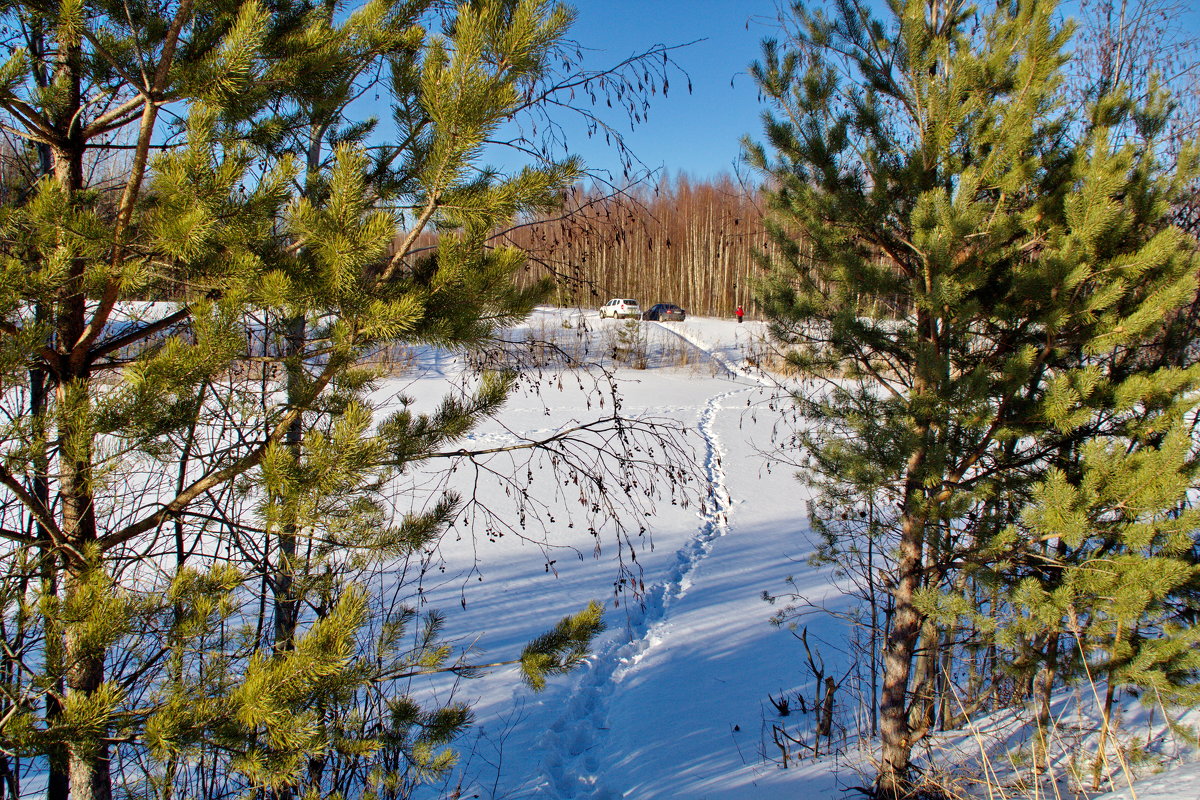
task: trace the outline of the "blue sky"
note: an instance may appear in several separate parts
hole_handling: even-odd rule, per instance
[[[626,131],[628,144],[647,167],[672,173],[682,171],[701,178],[732,171],[739,154],[741,137],[761,138],[761,106],[747,66],[759,57],[761,39],[775,35],[779,8],[790,3],[773,0],[567,0],[577,10],[577,21],[570,35],[582,45],[590,48],[588,66],[595,68],[610,65],[658,44],[673,45],[696,42],[675,52],[674,58],[690,77],[694,89],[689,96],[682,76],[672,76],[669,97],[654,96],[648,121],[630,131],[628,121],[614,112],[608,118]],[[583,157],[590,171],[608,172],[615,182],[620,182],[621,167],[617,154],[601,140],[588,140],[582,133],[570,136],[570,150]],[[1173,36],[1191,40],[1200,36],[1200,0],[1179,0],[1177,17],[1166,22]],[[1063,0],[1059,10],[1065,17],[1078,13],[1080,0]]]
[[[676,61],[690,76],[693,91],[688,95],[683,75],[671,75],[669,96],[653,96],[648,121],[630,130],[628,121],[614,111],[608,118],[622,127],[634,152],[647,167],[705,177],[733,171],[742,135],[758,136],[760,112],[756,89],[746,67],[759,56],[761,39],[772,34],[777,11],[777,0],[576,0],[577,20],[571,36],[588,49],[589,66],[596,67],[614,63],[658,44],[673,45],[696,42],[673,53]],[[583,157],[590,170],[608,170],[615,179],[620,177],[620,159],[605,143],[574,134],[569,143],[572,151]]]

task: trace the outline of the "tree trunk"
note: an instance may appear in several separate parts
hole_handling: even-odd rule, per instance
[[[61,485],[60,493],[62,534],[70,548],[66,558],[63,591],[68,607],[74,606],[82,592],[87,593],[88,550],[98,541],[91,473],[93,450],[92,434],[87,425],[89,402],[85,376],[73,380],[60,382],[58,394],[59,434],[62,445],[60,461]],[[86,630],[91,624],[83,608],[83,619],[63,619],[63,652],[68,695],[81,694],[89,697],[104,683],[105,651],[94,648]],[[93,741],[75,741],[68,744],[68,771],[71,800],[109,800],[111,793],[107,744],[104,740],[108,732],[101,728]]]
[[[1048,635],[1048,640],[1045,647],[1045,660],[1035,683],[1035,699],[1037,703],[1036,726],[1034,748],[1034,772],[1040,775],[1048,769],[1048,750],[1052,724],[1051,699],[1055,684],[1060,636],[1057,631],[1051,631]]]
[[[71,800],[111,800],[111,781],[106,730],[101,730],[95,741],[78,741],[70,743],[68,748],[70,792]],[[92,695],[104,681],[104,654],[89,648],[80,640],[82,631],[76,626],[68,625],[65,640],[65,648],[67,656],[67,685],[69,694]],[[67,584],[67,595],[70,599],[78,587],[76,583],[77,576],[68,571]]]
[[[29,369],[30,393],[30,428],[33,441],[32,476],[30,494],[43,509],[50,510],[49,460],[46,420],[49,409],[46,370],[39,365]],[[53,691],[45,693],[45,719],[52,725],[61,712],[61,698],[65,693],[65,685],[61,677],[63,668],[62,627],[48,622],[46,633],[45,671],[48,676],[53,676]],[[51,541],[49,530],[40,522],[34,522],[34,528],[40,551],[40,565],[41,593],[46,597],[58,597],[58,555]],[[67,800],[69,790],[66,751],[49,753],[46,780],[46,800]],[[34,309],[35,322],[40,326],[49,324],[49,314],[45,304],[39,302]],[[39,146],[44,174],[50,171],[50,156],[48,147]]]
[[[111,793],[107,745],[104,740],[108,730],[100,729],[93,741],[75,741],[68,743],[68,773],[71,800],[109,800]],[[76,694],[90,696],[103,684],[105,652],[96,650],[89,642],[86,630],[90,620],[66,619],[63,625],[63,646],[68,696]],[[95,529],[86,485],[76,484],[72,470],[64,470],[63,520],[65,530],[76,532],[70,539],[76,550],[82,551],[95,540]],[[68,558],[64,582],[64,593],[68,606],[75,605],[81,592],[89,591],[85,588],[87,564],[75,557]]]
[[[59,451],[60,526],[65,546],[62,594],[69,607],[76,601],[86,579],[88,551],[98,540],[92,481],[94,446],[91,419],[88,350],[77,345],[86,329],[85,263],[77,258],[69,268],[69,279],[56,308],[56,343],[59,354],[56,410]],[[63,190],[74,195],[82,189],[84,142],[76,109],[81,107],[79,84],[81,54],[77,43],[64,47],[56,79],[67,86],[66,112],[56,121],[66,140],[52,149],[54,178]],[[111,789],[105,729],[98,731],[95,740],[68,742],[66,761],[71,800],[110,800]],[[105,651],[95,651],[84,629],[89,624],[85,620],[62,619],[63,664],[65,671],[67,695],[92,695],[104,682]]]
[[[880,729],[882,744],[882,760],[878,782],[880,796],[901,798],[907,793],[908,777],[911,769],[912,733],[909,723],[907,700],[912,661],[922,624],[921,617],[913,602],[921,583],[925,519],[923,511],[919,507],[920,486],[910,477],[905,494],[911,497],[903,519],[897,579],[893,592],[894,606],[892,627],[883,647],[884,674],[880,700]]]
[[[917,738],[932,728],[934,720],[934,705],[939,656],[939,630],[932,620],[926,619],[922,622],[913,676],[911,693],[912,699],[909,705],[909,728]]]
[[[67,280],[52,312],[58,363],[48,367],[57,372],[56,397],[57,434],[59,439],[60,525],[63,541],[53,549],[65,549],[62,593],[68,605],[75,596],[87,565],[84,560],[87,548],[98,540],[91,480],[93,441],[88,419],[90,414],[87,349],[76,346],[86,327],[85,262],[76,258],[67,269]],[[82,48],[78,38],[62,42],[54,57],[54,80],[63,97],[51,124],[59,139],[40,155],[43,169],[48,167],[60,189],[75,203],[83,185],[85,141],[82,128]],[[106,745],[101,740],[107,733],[101,730],[96,741],[69,742],[62,760],[52,757],[47,797],[63,797],[69,792],[73,800],[107,800],[111,795]],[[58,620],[59,631],[48,631],[47,666],[53,668],[57,640],[61,642],[61,670],[65,672],[66,694],[91,695],[103,682],[104,653],[90,650],[79,621]],[[56,557],[52,555],[46,568],[53,572]]]
[[[293,649],[299,618],[300,597],[296,593],[295,578],[298,530],[295,519],[284,518],[278,537],[278,560],[274,572],[274,648],[280,652]],[[286,398],[288,406],[294,408],[304,404],[304,357],[307,334],[306,318],[301,314],[286,320],[285,361],[287,373]],[[323,138],[329,126],[318,121],[309,126],[309,140],[306,155],[306,194],[313,189],[311,183],[320,168]],[[303,436],[303,417],[301,414],[290,424],[284,436],[284,446],[291,452],[294,459],[299,463]]]
[[[955,664],[955,630],[952,628],[944,632],[944,640],[941,647],[941,662],[938,668],[936,687],[937,713],[937,723],[940,730],[944,731],[948,729],[948,721],[954,717],[953,697],[955,693],[953,679]]]
[[[824,678],[824,692],[818,712],[818,718],[814,740],[814,755],[818,755],[815,750],[819,746],[822,736],[826,741],[826,753],[832,753],[832,719],[834,707],[834,699],[837,686],[831,675]]]
[[[870,621],[869,629],[870,677],[870,690],[871,694],[869,706],[870,734],[872,738],[878,735],[879,670],[878,648],[881,629],[878,590],[876,583],[874,548],[876,531],[875,516],[875,497],[872,493],[868,508],[867,575]]]
[[[895,583],[892,589],[894,606],[891,630],[885,640],[883,652],[884,671],[880,702],[880,726],[882,753],[877,789],[882,797],[904,797],[908,792],[912,748],[915,743],[914,731],[910,725],[908,701],[913,658],[924,621],[914,601],[925,579],[924,551],[929,514],[929,501],[926,490],[933,425],[926,410],[921,407],[937,383],[936,377],[918,372],[911,385],[909,402],[914,411],[913,431],[917,443],[905,466],[903,510]],[[922,338],[936,350],[937,336],[935,322],[926,311],[917,310],[917,328]]]

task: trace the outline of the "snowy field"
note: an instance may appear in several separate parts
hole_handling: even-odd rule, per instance
[[[644,586],[640,598],[613,590],[618,574],[616,544],[602,532],[596,554],[592,539],[576,530],[547,525],[544,547],[516,537],[448,537],[441,550],[445,571],[423,594],[431,606],[447,612],[447,631],[479,631],[483,660],[510,658],[530,638],[593,598],[605,602],[608,628],[591,663],[536,694],[520,685],[515,667],[456,685],[455,692],[473,702],[479,723],[464,743],[464,795],[500,798],[794,798],[797,781],[832,798],[841,786],[862,782],[853,772],[835,778],[827,764],[783,770],[765,759],[767,695],[803,689],[802,650],[795,637],[768,624],[772,610],[761,594],[782,590],[787,576],[802,571],[809,549],[803,488],[786,468],[770,470],[757,448],[767,448],[778,416],[759,407],[771,393],[745,359],[761,347],[762,324],[695,318],[682,323],[640,322],[650,368],[616,367],[615,374],[625,415],[671,418],[686,426],[696,465],[714,493],[704,508],[658,502],[647,521],[648,535],[634,544]],[[538,395],[516,394],[499,417],[503,426],[532,438],[599,413],[595,393],[550,376]],[[607,354],[603,344],[630,327],[625,321],[599,320],[595,314],[541,309],[527,324],[531,336],[563,329],[563,320],[594,343],[597,358]],[[472,447],[503,441],[504,431],[485,429],[473,434]],[[815,573],[809,583],[816,595],[828,591],[828,583]],[[826,659],[841,661],[831,649]]]
[[[631,556],[605,528],[589,536],[575,514],[553,510],[579,501],[553,482],[536,479],[517,491],[545,504],[519,535],[491,536],[466,524],[447,536],[421,583],[422,601],[447,613],[447,632],[472,637],[478,662],[513,659],[525,642],[593,599],[605,602],[608,628],[588,665],[535,694],[520,684],[515,667],[494,671],[481,678],[441,683],[433,690],[472,702],[478,722],[462,743],[463,764],[453,783],[428,795],[483,798],[757,800],[858,796],[851,788],[866,785],[870,755],[847,743],[835,755],[792,760],[785,770],[770,731],[780,722],[803,738],[800,714],[781,720],[769,697],[815,691],[802,645],[789,631],[773,627],[763,593],[785,592],[789,575],[808,600],[835,610],[846,607],[829,575],[804,563],[813,546],[806,516],[805,491],[788,467],[771,466],[767,457],[781,413],[767,406],[776,392],[756,369],[766,329],[760,323],[694,318],[682,323],[600,321],[594,312],[540,309],[513,339],[561,332],[596,359],[607,359],[637,330],[643,369],[612,363],[624,414],[674,420],[687,430],[695,466],[713,491],[702,505],[678,506],[665,496],[637,510],[648,531],[631,539],[640,587],[635,598],[620,581]],[[501,446],[517,435],[537,438],[603,414],[596,386],[548,370],[510,400],[496,424],[473,433],[468,448]],[[1003,774],[980,797],[1070,797],[1068,784],[1022,790],[1017,760],[1005,767],[1003,754],[1020,751],[1024,728],[1012,714],[937,745],[965,761],[964,772],[977,772],[978,752],[988,752],[989,770]],[[1166,732],[1161,718],[1134,710],[1123,729],[1155,745],[1138,772],[1160,771],[1165,757],[1190,762],[1196,749]],[[830,615],[809,617],[809,645],[838,679],[856,666],[845,644],[848,629]],[[435,398],[457,368],[454,361],[423,353],[385,391]],[[1200,798],[1200,768],[1186,766],[1147,778],[1144,791],[1125,789],[1120,798]],[[513,509],[513,488],[469,477],[485,505]],[[845,729],[850,711],[843,709],[838,723]],[[1072,747],[1086,746],[1086,733]]]

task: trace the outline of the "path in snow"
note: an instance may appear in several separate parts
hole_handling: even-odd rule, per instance
[[[695,348],[721,367],[732,377],[749,377],[761,383],[769,383],[742,366],[733,363],[711,343],[706,342],[696,336],[694,332],[688,329],[684,323],[669,324],[661,322],[654,323],[661,329],[674,335]]]
[[[619,369],[622,399],[632,409],[669,418],[695,432],[695,476],[713,489],[702,507],[659,507],[654,520],[656,548],[639,551],[645,585],[643,596],[609,612],[610,630],[599,639],[589,663],[536,696],[516,683],[516,672],[500,672],[463,686],[480,720],[461,775],[479,796],[496,800],[580,800],[624,797],[648,800],[793,800],[798,783],[814,798],[840,796],[825,764],[782,770],[771,761],[771,708],[766,694],[808,691],[809,676],[797,668],[796,641],[770,625],[763,591],[778,592],[812,546],[803,514],[804,493],[787,470],[770,470],[758,443],[771,440],[775,417],[755,414],[762,397],[776,389],[769,378],[742,363],[759,351],[763,326],[697,318],[686,323],[647,329],[649,350],[669,355],[685,342],[692,368]],[[550,620],[575,611],[583,598],[611,596],[613,577],[587,560],[563,559],[553,574],[531,561],[525,538],[492,539],[485,556],[471,539],[447,543],[447,564],[455,576],[459,557],[487,559],[486,581],[462,589],[472,597],[468,608],[451,608],[447,629],[480,631],[479,652],[515,653]],[[504,423],[479,433],[502,437],[508,428],[524,431],[587,416],[588,391],[569,384],[548,420],[539,404],[508,408]],[[803,589],[814,598],[828,594],[828,578],[805,569]],[[438,588],[434,607],[456,605],[460,595]],[[558,544],[573,544],[572,534],[557,526]]]
[[[723,464],[724,451],[713,424],[727,399],[758,388],[758,384],[741,387],[710,397],[699,417],[698,430],[706,446],[703,466],[708,492],[700,513],[701,522],[695,534],[678,550],[666,576],[652,585],[644,595],[640,606],[629,610],[624,634],[603,647],[564,702],[563,711],[539,742],[545,753],[536,795],[557,800],[614,800],[623,796],[622,790],[609,786],[600,771],[600,756],[607,733],[608,700],[615,686],[664,638],[673,604],[688,594],[696,568],[711,551],[714,541],[728,532],[730,501]],[[663,327],[699,349],[733,376],[741,377],[738,367],[707,344],[676,329]]]
[[[729,497],[725,484],[721,447],[712,425],[725,399],[755,388],[745,387],[711,397],[700,417],[698,429],[705,442],[704,470],[709,490],[701,515],[702,522],[691,539],[677,551],[675,561],[665,578],[652,585],[643,596],[641,606],[629,612],[625,634],[602,649],[565,702],[563,713],[541,740],[547,752],[543,762],[542,796],[553,798],[588,798],[594,800],[608,800],[622,797],[622,792],[606,787],[597,770],[599,765],[594,752],[606,731],[606,701],[614,685],[660,641],[673,603],[687,594],[691,584],[691,574],[712,549],[712,541],[728,532]]]

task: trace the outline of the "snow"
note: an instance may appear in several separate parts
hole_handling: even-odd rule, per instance
[[[776,723],[802,734],[798,715],[782,720],[767,696],[815,690],[802,646],[790,632],[773,626],[763,593],[786,591],[789,576],[808,601],[836,610],[848,606],[829,574],[804,563],[814,546],[806,515],[806,491],[789,468],[767,463],[778,412],[764,406],[778,391],[753,365],[767,334],[762,323],[692,317],[682,323],[641,323],[650,369],[614,366],[624,413],[676,420],[690,430],[696,462],[714,492],[701,510],[658,501],[651,512],[648,536],[635,540],[635,553],[645,588],[638,601],[613,587],[621,578],[610,530],[593,539],[562,524],[566,517],[551,510],[541,520],[544,530],[484,541],[476,534],[442,544],[440,584],[423,587],[423,600],[447,612],[447,630],[478,632],[477,645],[490,661],[513,657],[523,643],[592,599],[605,600],[608,629],[587,665],[536,694],[521,685],[513,668],[454,685],[459,697],[473,701],[478,724],[462,743],[463,764],[452,782],[480,798],[762,800],[843,798],[870,782],[870,753],[857,750],[846,731],[838,755],[793,760],[785,770],[770,731]],[[556,430],[597,414],[596,392],[550,374],[537,394],[515,396],[495,426],[474,433],[473,446]],[[601,360],[626,321],[599,321],[594,312],[539,309],[525,331],[556,331],[602,343],[589,351]],[[828,614],[809,617],[809,643],[836,677],[852,666],[844,625]],[[1200,767],[1189,764],[1146,779],[1137,798],[1200,798]],[[968,771],[978,771],[977,737],[967,732],[939,744]],[[1028,725],[1013,714],[983,723],[1004,731],[1009,746],[1028,735]],[[552,508],[566,498],[533,481],[527,493]],[[998,797],[1024,797],[1014,769]],[[1191,758],[1195,750],[1187,745],[1174,755],[1177,761]],[[677,355],[680,340],[691,350],[687,359]],[[672,367],[671,352],[686,365]]]
[[[407,502],[418,508],[448,486],[475,501],[423,564],[402,577],[409,601],[446,614],[446,630],[476,663],[512,660],[528,641],[594,599],[605,603],[607,627],[587,664],[536,693],[521,684],[516,667],[500,668],[470,680],[448,677],[414,683],[414,690],[444,700],[451,695],[472,705],[477,723],[458,744],[462,763],[446,784],[429,787],[420,797],[475,797],[490,800],[777,800],[845,798],[870,782],[872,753],[854,744],[853,696],[839,689],[842,710],[835,754],[812,758],[792,747],[786,769],[772,734],[775,726],[812,738],[801,714],[782,717],[769,698],[817,691],[802,645],[791,631],[773,626],[764,593],[800,592],[808,603],[836,612],[850,608],[830,572],[806,563],[816,543],[807,521],[806,490],[784,458],[771,462],[784,401],[774,379],[758,370],[767,337],[763,323],[692,317],[680,324],[599,320],[595,311],[541,308],[523,326],[508,333],[509,346],[537,359],[539,349],[522,350],[524,338],[553,339],[563,353],[610,369],[624,416],[685,431],[690,453],[645,447],[640,454],[650,460],[686,459],[702,481],[680,491],[666,482],[639,488],[617,526],[593,513],[577,487],[529,452],[501,453],[445,477],[444,463],[406,473]],[[1079,734],[1058,743],[1053,784],[1024,793],[1017,756],[1030,737],[1029,715],[1017,710],[977,721],[969,730],[930,743],[957,776],[978,774],[983,751],[996,790],[970,789],[977,797],[1072,797],[1080,782],[1066,779],[1070,759],[1096,751],[1095,705],[1080,691],[1057,696],[1055,714]],[[552,353],[540,367],[530,368],[498,418],[452,446],[483,450],[546,437],[612,414],[614,398],[605,372],[561,370]],[[1148,755],[1133,770],[1135,791],[1119,786],[1107,800],[1200,800],[1200,770],[1195,747],[1168,730],[1160,714],[1130,701],[1122,709],[1121,730],[1139,735]],[[374,397],[388,412],[405,395],[419,412],[429,410],[468,375],[461,357],[432,347],[395,354],[394,376],[382,382]],[[856,666],[846,623],[830,613],[807,616],[809,647],[838,679]],[[613,358],[633,329],[641,340],[643,370]],[[162,316],[170,308],[146,304],[131,315]],[[1177,721],[1197,728],[1200,712],[1193,710]],[[401,577],[378,575],[381,587],[394,587]]]
[[[834,776],[827,764],[783,770],[765,758],[767,693],[801,689],[808,678],[798,666],[801,650],[793,636],[768,624],[772,609],[762,598],[763,590],[778,591],[809,553],[803,489],[787,469],[768,470],[756,448],[768,446],[774,414],[754,414],[770,383],[744,363],[755,342],[766,336],[762,324],[692,318],[682,323],[639,323],[651,356],[684,342],[701,356],[688,365],[615,370],[624,414],[668,417],[688,427],[697,465],[714,492],[702,509],[658,503],[650,520],[650,539],[638,542],[636,556],[646,588],[639,600],[612,590],[617,574],[614,547],[602,534],[598,558],[577,531],[547,526],[545,546],[577,548],[581,557],[557,555],[554,574],[546,572],[546,551],[514,536],[480,544],[477,536],[442,544],[446,571],[437,587],[425,587],[424,600],[447,613],[447,630],[482,631],[477,643],[490,660],[510,657],[523,643],[592,598],[606,600],[608,629],[588,665],[536,694],[521,686],[513,668],[456,686],[459,694],[474,701],[478,724],[464,746],[464,772],[482,798],[793,798],[798,782],[837,797],[841,786],[863,782],[853,771]],[[552,378],[539,397],[515,396],[500,417],[502,427],[531,437],[588,417],[589,392]],[[602,341],[628,323],[596,319],[595,314],[541,309],[526,327],[541,334],[561,329],[564,314],[574,330]],[[475,432],[474,447],[504,438],[499,426]]]
[[[1176,768],[1162,774],[1136,781],[1132,788],[1101,795],[1095,800],[1195,800],[1200,797],[1200,763],[1190,763]]]

